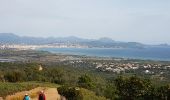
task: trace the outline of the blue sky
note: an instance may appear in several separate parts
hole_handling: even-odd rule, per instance
[[[22,36],[28,36],[55,37],[76,36],[84,38],[92,38],[109,37],[115,40],[120,41],[133,41],[151,44],[167,43],[170,44],[170,0],[0,0],[0,33],[4,32],[11,33],[15,33]]]

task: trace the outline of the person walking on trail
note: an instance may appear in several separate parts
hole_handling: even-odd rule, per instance
[[[39,95],[39,96],[38,100],[46,100],[46,98],[44,92],[45,91],[41,91]]]
[[[31,100],[29,96],[27,95],[29,94],[25,94],[24,99],[22,100]]]

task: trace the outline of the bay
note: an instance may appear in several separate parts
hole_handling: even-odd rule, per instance
[[[145,48],[140,48],[142,49],[136,48],[138,49],[130,48],[132,49],[128,48],[42,48],[38,50],[48,51],[54,53],[60,53],[64,54],[79,55],[93,56],[102,57],[110,57],[125,58],[136,59],[140,59],[147,60],[145,59],[152,60],[157,60],[166,61],[170,61],[170,47],[149,47]]]

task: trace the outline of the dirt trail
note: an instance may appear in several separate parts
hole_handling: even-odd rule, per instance
[[[45,89],[41,87],[39,87],[34,89],[33,89],[29,91],[26,91],[18,92],[13,95],[9,95],[4,99],[7,100],[23,100],[23,98],[26,93],[30,95],[31,96],[35,97],[35,95],[37,95],[40,90]]]
[[[58,92],[56,88],[46,88],[45,92],[46,98],[46,100],[61,100],[60,98],[60,94],[59,96]],[[37,100],[38,96],[36,98],[30,99],[33,100]]]
[[[40,87],[33,89],[29,91],[24,91],[16,93],[17,94],[7,96],[5,100],[23,100],[23,97],[27,92],[31,98],[31,100],[38,100],[38,95],[41,90],[44,90],[46,96],[46,100],[61,100],[60,95],[59,96],[58,92],[56,88],[43,87]],[[2,100],[1,98],[0,100]]]

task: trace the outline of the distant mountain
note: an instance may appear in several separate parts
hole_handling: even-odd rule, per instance
[[[47,38],[35,37],[24,37],[26,36],[22,37],[18,36],[12,33],[0,33],[0,43],[5,44],[44,44],[55,43],[59,43],[72,42],[70,43],[75,42],[79,42],[84,40],[76,37],[70,36],[72,37],[59,38],[55,38],[51,37]]]
[[[0,33],[0,44],[30,44],[34,45],[47,44],[66,43],[73,44],[85,45],[91,48],[95,47],[104,48],[141,48],[145,47],[145,45],[140,43],[134,42],[118,42],[106,37],[98,39],[99,40],[89,39],[84,39],[72,36],[68,37],[60,37],[56,38],[52,37],[47,38],[35,37],[37,38],[33,37],[24,37],[18,36],[12,33]]]
[[[20,37],[14,34],[10,33],[0,33],[0,43],[19,43],[20,39]]]
[[[101,38],[97,41],[108,43],[114,43],[115,41],[110,38],[106,37],[102,37],[104,38]]]

